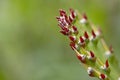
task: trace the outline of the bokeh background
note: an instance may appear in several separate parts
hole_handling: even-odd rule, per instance
[[[98,80],[94,78],[90,78],[87,74],[86,70],[84,68],[77,59],[75,55],[72,53],[74,53],[69,46],[69,43],[67,38],[59,33],[59,29],[57,25],[57,22],[55,18],[58,14],[58,10],[62,8],[68,11],[69,8],[73,8],[79,10],[81,13],[86,12],[90,21],[91,21],[95,24],[101,26],[104,35],[108,45],[113,45],[115,53],[120,63],[120,57],[119,59],[120,53],[120,0],[0,0],[0,80]]]

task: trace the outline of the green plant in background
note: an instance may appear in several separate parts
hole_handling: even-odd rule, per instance
[[[57,17],[59,27],[61,28],[61,33],[66,36],[70,39],[70,44],[71,48],[75,51],[77,57],[81,62],[86,69],[88,73],[88,75],[92,77],[96,77],[100,79],[101,80],[120,80],[119,78],[120,74],[119,72],[120,72],[119,66],[116,58],[113,52],[113,50],[112,46],[108,47],[105,42],[103,37],[101,29],[97,27],[89,21],[86,15],[86,14],[81,15],[78,11],[74,11],[73,9],[70,9],[70,13],[71,14],[67,15],[66,11],[62,10],[60,10],[60,15],[61,16]]]

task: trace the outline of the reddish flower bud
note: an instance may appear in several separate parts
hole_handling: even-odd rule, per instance
[[[103,80],[106,79],[106,75],[104,74],[100,74],[99,78]]]
[[[73,17],[72,19],[70,15],[69,18],[69,22],[72,23],[73,21]]]
[[[77,57],[81,62],[82,58],[80,54],[77,54]]]
[[[72,31],[73,33],[78,34],[78,32],[77,27],[73,26],[72,27]]]
[[[66,15],[66,12],[64,10],[60,9],[59,12],[60,12],[60,16],[62,16]]]
[[[70,45],[73,50],[74,50],[75,46],[75,43],[74,42],[70,42]]]
[[[87,23],[87,17],[85,13],[84,13],[81,20],[80,19],[80,23],[85,24]]]
[[[85,30],[84,36],[87,40],[89,37],[87,32]]]
[[[108,60],[106,60],[105,65],[107,69],[109,66]]]
[[[84,12],[83,17],[86,21],[88,19],[85,13]]]
[[[76,36],[69,36],[69,39],[74,42],[76,41]]]
[[[91,51],[87,53],[89,53],[89,56],[87,56],[88,59],[94,62],[96,61],[96,58],[93,52]]]
[[[77,31],[77,27],[73,26],[72,27],[74,31]]]
[[[62,30],[59,32],[62,33],[63,35],[67,35],[70,34]]]
[[[113,53],[114,52],[113,49],[112,44],[109,48],[110,52]]]
[[[84,41],[84,40],[80,35],[80,42],[83,43]]]
[[[66,17],[65,20],[68,24],[69,25],[71,25],[71,22],[69,21],[69,17]]]
[[[95,77],[93,68],[92,67],[88,67],[87,71],[89,76],[94,77]]]
[[[107,59],[105,63],[102,67],[101,65],[101,69],[103,69],[105,71],[110,72],[108,60]]]
[[[93,52],[91,51],[90,50],[90,55],[93,59],[95,57]]]
[[[63,29],[65,32],[69,32],[69,29],[65,27],[63,27]]]
[[[77,58],[83,63],[86,63],[86,56],[82,54],[77,54]]]
[[[74,10],[72,9],[70,9],[71,15],[73,19],[76,17],[76,14]]]
[[[96,36],[95,32],[92,30],[92,35],[94,39]]]
[[[70,42],[70,46],[74,51],[74,49],[78,50],[79,48],[78,44],[77,44],[74,42]]]

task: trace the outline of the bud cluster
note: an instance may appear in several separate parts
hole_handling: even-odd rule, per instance
[[[111,75],[112,68],[110,68],[109,59],[110,58],[112,59],[111,55],[113,52],[113,51],[112,47],[108,48],[106,44],[101,35],[101,30],[97,28],[92,24],[89,22],[87,17],[86,14],[83,14],[82,16],[74,10],[72,9],[68,10],[70,11],[70,14],[67,14],[66,11],[65,11],[61,9],[59,12],[60,14],[60,16],[55,18],[58,20],[58,26],[61,28],[60,33],[61,33],[69,38],[70,42],[70,46],[75,52],[78,59],[79,60],[84,64],[87,68],[88,75],[92,77],[96,77],[100,79],[101,80],[111,80],[110,73]],[[107,57],[104,57],[104,55],[107,55]],[[80,29],[80,31],[77,30]]]

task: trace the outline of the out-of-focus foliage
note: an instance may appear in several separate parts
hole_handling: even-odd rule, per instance
[[[58,10],[61,8],[68,10],[69,8],[73,8],[78,10],[81,12],[86,12],[86,13],[91,21],[97,25],[101,26],[103,33],[108,44],[112,44],[115,49],[115,53],[118,57],[119,59],[120,53],[119,55],[120,49],[119,51],[120,43],[120,38],[119,34],[120,28],[120,0],[66,0],[0,0],[0,80],[81,80],[79,79],[86,80],[93,80],[93,78],[91,79],[87,74],[87,73],[76,58],[76,56],[72,53],[74,53],[71,49],[68,44],[68,40],[59,33],[59,29],[57,26],[57,22],[55,18],[58,14]]]

